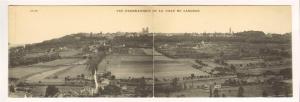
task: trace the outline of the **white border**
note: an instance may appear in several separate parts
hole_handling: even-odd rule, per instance
[[[289,5],[294,4],[298,2],[298,0],[172,0],[174,1],[170,0],[8,0],[8,4],[13,5]]]
[[[119,0],[5,0],[0,2],[0,9],[1,7],[0,16],[0,34],[0,63],[1,67],[0,74],[0,80],[2,84],[0,86],[0,102],[43,102],[47,101],[54,102],[64,102],[68,101],[77,102],[89,102],[93,101],[98,102],[104,102],[108,101],[117,102],[154,102],[158,101],[169,102],[206,102],[299,102],[299,75],[296,73],[300,70],[296,67],[300,67],[300,63],[297,61],[300,61],[300,54],[299,43],[300,39],[299,32],[299,0],[236,0],[207,0],[203,1],[197,0],[179,0],[175,1],[165,0]],[[8,63],[8,15],[8,5],[292,5],[292,32],[293,62],[293,98],[31,98],[27,99],[21,98],[8,98]]]

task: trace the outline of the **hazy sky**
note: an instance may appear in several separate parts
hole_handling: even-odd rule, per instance
[[[23,44],[40,42],[42,41],[60,37],[68,34],[80,32],[111,32],[124,31],[133,32],[140,31],[144,27],[149,27],[150,32],[228,32],[230,27],[235,32],[247,30],[259,30],[268,33],[282,33],[291,32],[291,6],[189,6],[191,7],[185,6],[9,6],[9,42],[13,44]],[[163,12],[117,12],[117,10],[164,10]],[[165,10],[198,10],[200,12],[165,12]]]

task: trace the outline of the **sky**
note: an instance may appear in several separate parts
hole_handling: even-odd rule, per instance
[[[117,31],[126,32],[140,32],[143,27],[149,27],[150,32],[175,33],[194,32],[202,33],[203,32],[229,32],[229,28],[236,32],[251,30],[256,30],[263,31],[266,33],[284,33],[292,31],[291,10],[291,6],[9,6],[9,43],[14,44],[25,44],[41,42],[42,41],[61,37],[69,34],[81,32],[119,32]],[[125,10],[161,10],[164,12],[125,12]],[[182,12],[165,12],[169,10],[181,10]],[[198,12],[183,12],[185,10],[195,10]],[[123,13],[118,11],[123,10]]]

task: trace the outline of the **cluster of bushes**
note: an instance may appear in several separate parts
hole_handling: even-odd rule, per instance
[[[197,59],[196,61],[195,59],[195,62],[203,66],[209,66],[201,61],[202,60]]]

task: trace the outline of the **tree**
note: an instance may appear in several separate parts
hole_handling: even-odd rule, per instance
[[[268,97],[268,92],[267,94],[266,90],[263,90],[262,95],[264,97]]]
[[[243,96],[244,92],[244,89],[241,85],[238,90],[238,95],[236,96],[241,97],[245,97]]]
[[[214,91],[214,97],[219,97],[220,95],[219,96],[219,91],[220,90],[216,89]]]
[[[83,74],[81,74],[81,78],[84,79],[85,77],[85,75]]]
[[[120,95],[121,93],[121,88],[115,85],[110,85],[112,84],[105,86],[104,90],[102,90],[102,93],[106,95]]]
[[[192,88],[194,88],[194,80],[192,80],[196,77],[195,76],[194,74],[191,74],[192,84]],[[177,80],[178,82],[178,79]]]
[[[222,97],[226,97],[226,96],[223,92]]]
[[[111,80],[115,80],[116,77],[114,76],[116,75],[112,75],[111,78]]]
[[[46,88],[46,92],[45,97],[52,97],[56,95],[59,91],[59,89],[52,85],[50,85]]]
[[[231,64],[230,67],[230,69],[234,72],[236,72],[236,67],[235,66]]]
[[[179,90],[178,89],[178,81],[179,79],[178,78],[174,78],[171,83],[172,89],[175,91]]]
[[[183,85],[184,90],[188,89],[187,88],[187,86],[185,82]]]
[[[195,78],[195,74],[191,74],[191,79],[194,79]]]
[[[292,72],[291,68],[286,68],[288,69],[284,69],[280,70],[279,74],[284,76],[284,78],[289,79],[293,78],[292,77]]]
[[[10,93],[11,92],[15,92],[15,86],[14,85],[10,85],[9,88]]]
[[[143,77],[139,79],[138,85],[135,89],[135,93],[139,96],[143,97],[147,96],[146,82],[145,78]]]
[[[212,97],[213,95],[212,91],[213,89],[211,84],[209,87],[210,96],[208,97]]]

